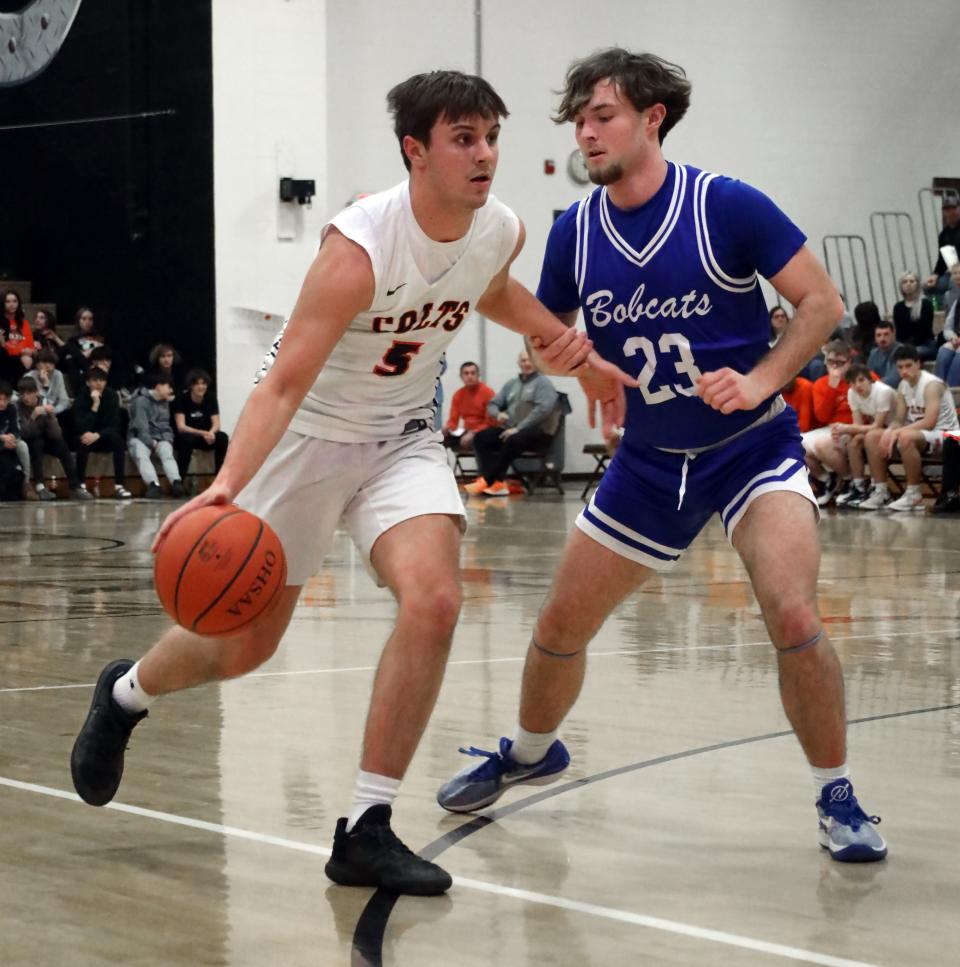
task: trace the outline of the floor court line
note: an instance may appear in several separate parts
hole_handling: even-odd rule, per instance
[[[602,906],[464,877],[454,877],[454,886],[652,929],[700,940],[722,944],[781,957],[789,960],[832,967],[878,967],[873,964],[836,957],[799,948],[755,939],[750,937],[700,927],[690,924]],[[308,854],[329,857],[331,850],[317,845],[120,803],[111,803],[103,808],[136,816]],[[77,794],[51,787],[0,777],[0,785],[16,790],[43,795],[82,804]]]
[[[660,646],[645,648],[589,652],[591,658],[618,656],[638,656],[650,654],[684,654],[693,652],[734,650],[755,647],[772,647],[769,640],[719,645],[683,646]],[[235,680],[220,683],[226,685],[239,684],[250,679],[376,671],[377,665],[266,672],[253,672]],[[893,632],[884,634],[830,635],[830,641],[839,641],[918,636],[954,632],[954,626],[940,629],[925,629],[913,631]],[[0,694],[85,688],[94,688],[95,682],[0,688]],[[496,658],[449,660],[447,667],[502,663],[513,663],[525,661],[525,655]]]

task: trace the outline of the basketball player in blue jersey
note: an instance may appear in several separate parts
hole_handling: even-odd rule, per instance
[[[588,396],[601,401],[607,422],[624,413],[621,381],[634,381],[594,354],[587,338],[566,328],[509,274],[523,241],[523,227],[514,213],[490,194],[505,104],[485,80],[449,70],[410,77],[387,95],[408,178],[390,190],[363,198],[330,220],[294,308],[239,419],[230,451],[212,487],[167,518],[154,545],[154,551],[179,518],[207,504],[236,503],[268,520],[282,541],[288,565],[287,584],[269,615],[232,637],[211,640],[174,625],[138,662],[120,658],[103,668],[71,758],[72,780],[82,800],[100,806],[112,800],[122,779],[126,742],[156,696],[249,673],[274,653],[294,611],[302,586],[318,569],[342,521],[380,585],[388,587],[398,602],[396,624],[381,654],[366,723],[361,762],[350,811],[338,822],[327,873],[336,883],[426,895],[442,893],[452,884],[447,872],[410,852],[391,830],[391,807],[436,701],[460,605],[459,548],[466,515],[433,419],[433,401],[444,350],[474,308],[507,327],[550,344],[552,372],[579,371]]]
[[[570,326],[580,310],[598,353],[637,376],[638,388],[629,390],[624,438],[594,497],[578,518],[535,627],[524,667],[518,731],[494,752],[470,751],[486,760],[461,772],[439,790],[439,804],[455,812],[489,806],[510,784],[544,779],[565,769],[570,759],[556,732],[582,688],[587,645],[613,609],[655,571],[668,572],[714,513],[745,565],[776,652],[783,707],[810,764],[816,791],[820,843],[838,861],[869,861],[884,858],[887,846],[854,796],[846,761],[842,668],[821,624],[815,596],[819,562],[816,503],[809,488],[797,421],[778,393],[826,339],[843,312],[838,293],[796,227],[766,196],[744,183],[665,160],[661,142],[689,107],[690,86],[682,69],[653,56],[609,48],[571,66],[556,121],[575,122],[577,143],[597,189],[555,221],[548,242],[537,296]],[[761,273],[797,309],[794,321],[773,349],[768,347],[768,315],[758,282]]]

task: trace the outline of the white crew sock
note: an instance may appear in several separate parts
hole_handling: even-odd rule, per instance
[[[916,496],[920,494],[922,489],[921,485],[908,485],[906,488],[905,493],[911,496]]]
[[[358,772],[354,790],[354,796],[345,831],[350,832],[361,817],[373,805],[391,805],[399,793],[402,780],[368,772],[362,771]]]
[[[852,486],[862,490],[865,488],[865,478],[861,477],[856,477],[852,479]]]
[[[844,764],[834,768],[820,768],[811,766],[811,771],[813,778],[817,800],[821,797],[823,787],[832,782],[844,778],[849,779],[849,770],[848,765]]]
[[[874,482],[873,487],[873,491],[876,493],[881,493],[886,496],[890,495],[889,494],[888,487],[886,483],[878,483]]]
[[[510,756],[519,763],[526,765],[535,764],[544,758],[548,750],[557,737],[557,730],[545,733],[530,732],[518,725],[510,752]]]
[[[119,706],[129,713],[136,714],[145,711],[156,697],[147,693],[139,683],[138,672],[140,663],[138,660],[125,675],[116,680],[113,687],[112,696]]]

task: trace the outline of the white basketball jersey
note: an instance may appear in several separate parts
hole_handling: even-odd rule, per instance
[[[905,398],[907,411],[906,416],[906,423],[910,423],[921,419],[925,412],[925,404],[924,397],[926,387],[932,383],[937,383],[944,387],[942,381],[932,374],[926,371],[921,371],[917,384],[912,387],[907,380],[901,380],[897,391]],[[938,418],[933,429],[938,430],[955,430],[960,429],[956,410],[951,392],[945,387],[940,399]]]
[[[507,262],[516,246],[520,222],[511,210],[491,196],[475,214],[467,236],[453,243],[434,243],[420,230],[411,210],[408,181],[391,189],[359,200],[332,219],[324,229],[324,236],[331,225],[368,252],[375,276],[375,293],[370,309],[356,316],[337,344],[291,422],[289,428],[304,435],[342,442],[394,439],[419,426],[416,421],[434,421],[434,400],[444,351],[494,277]],[[438,266],[441,276],[428,282],[418,266]],[[282,329],[260,374],[271,366],[282,340]]]

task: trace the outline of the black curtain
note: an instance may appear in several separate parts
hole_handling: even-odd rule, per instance
[[[33,281],[33,301],[56,303],[60,323],[69,323],[79,305],[91,306],[108,343],[127,365],[143,361],[155,342],[171,341],[187,362],[215,369],[211,0],[84,0],[60,52],[44,72],[25,84],[0,90],[0,151],[0,276]],[[109,120],[124,115],[149,115],[125,120]]]

